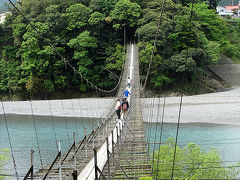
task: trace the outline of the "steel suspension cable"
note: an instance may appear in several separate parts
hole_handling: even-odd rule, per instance
[[[147,141],[148,147],[147,151],[149,155],[149,150],[150,152],[149,148],[150,149],[149,145],[150,147],[150,142],[151,128],[152,124],[150,124],[151,109],[152,103],[153,103],[152,99],[150,99],[149,106],[149,116],[148,120],[150,121],[148,121],[149,125],[147,131]]]
[[[4,119],[7,132],[8,139],[11,153],[12,158],[15,172],[17,180],[19,180],[18,171],[17,173],[17,168],[14,156],[12,144],[9,131],[8,124],[6,117],[5,111],[2,99],[1,100],[1,104],[2,106]]]
[[[161,99],[160,97],[158,98],[157,111],[156,117],[155,128],[154,141],[155,143],[156,142],[157,132],[158,122],[158,118],[160,109],[160,105]],[[153,149],[153,153],[152,162],[152,167],[154,167],[155,157],[155,149],[156,151],[155,147],[156,149],[155,144],[154,142]]]
[[[157,180],[158,178],[158,174],[159,162],[161,150],[162,136],[163,132],[164,120],[165,111],[166,103],[166,97],[167,89],[166,91],[167,87],[166,88],[167,84],[165,82],[164,88],[163,95],[164,93],[163,101],[162,114],[161,121],[161,125],[159,139],[160,137],[159,142],[159,146],[157,160],[156,178],[155,179]],[[164,69],[163,64],[161,68],[161,72],[162,74],[164,73]],[[168,69],[167,71],[167,77],[168,75]],[[165,51],[165,48],[164,49]]]
[[[37,33],[41,38],[45,40],[50,47],[55,51],[60,58],[61,56],[61,61],[64,62],[65,66],[66,64],[70,67],[71,67],[74,73],[78,73],[82,79],[83,79],[94,88],[100,92],[111,93],[115,91],[118,87],[121,81],[122,77],[122,72],[120,78],[117,84],[114,88],[110,90],[106,90],[98,87],[98,86],[94,84],[85,77],[81,72],[77,71],[75,67],[74,67],[67,61],[65,57],[61,55],[61,54],[51,42],[43,36],[39,30],[38,30],[34,24],[29,21],[26,17],[17,7],[12,1],[13,0],[8,0],[12,5],[20,14],[28,23]],[[123,70],[124,69],[120,70],[123,71]]]
[[[79,98],[79,109],[81,113],[81,117],[80,115],[81,119],[80,119],[82,122],[83,136],[84,138],[85,134],[85,130],[83,116],[83,109],[81,107],[81,103]]]
[[[160,140],[159,143],[160,141],[159,148],[157,159],[157,165],[156,176],[156,180],[158,179],[158,174],[159,162],[161,150],[162,136],[163,131],[164,117],[165,112],[166,100],[166,92],[164,95],[163,102],[164,100],[163,105],[162,112],[161,125],[160,134],[159,138],[160,136]]]
[[[149,116],[150,123],[149,138],[149,142],[147,143],[151,143],[152,131],[152,119],[154,108],[155,99],[153,98],[152,97],[152,102],[150,108],[150,118]],[[150,148],[150,144],[149,147]],[[149,150],[150,153],[150,149]]]
[[[32,103],[31,99],[30,102],[29,100],[32,115],[32,119],[34,127],[35,134],[36,138],[37,145],[39,157],[41,166],[43,167],[43,163],[40,149],[39,140],[37,131],[36,124],[33,112]]]
[[[73,115],[72,119],[73,117],[75,125],[77,136],[77,141],[79,139],[78,126],[77,127],[76,117],[74,117],[75,113],[73,105],[73,102],[71,98],[71,103]]]
[[[160,16],[159,20],[158,21],[157,30],[156,32],[154,41],[151,55],[148,68],[147,75],[146,74],[144,83],[143,87],[139,90],[143,91],[145,90],[149,74],[150,74],[152,62],[155,48],[156,48],[156,42],[158,37],[158,33],[160,28],[160,26],[162,23],[162,17],[166,1],[167,0],[164,0],[163,4],[162,5]]]
[[[181,92],[180,103],[178,116],[177,129],[175,141],[174,152],[173,160],[172,169],[171,179],[173,180],[174,178],[174,169],[176,156],[176,152],[178,140],[179,127],[180,125],[181,114],[183,99],[183,91],[184,87],[183,86],[185,80],[186,70],[186,66],[184,69],[182,80],[182,85]],[[190,35],[192,24],[193,8],[193,2],[191,2],[191,7],[190,18],[189,35]],[[187,45],[186,60],[187,60],[189,52],[189,36],[186,37],[188,37],[187,40]]]
[[[58,143],[56,133],[54,122],[52,111],[51,107],[50,100],[49,101],[48,99],[50,112],[52,125],[53,130],[56,143],[56,148],[58,153]]]
[[[69,134],[68,130],[67,119],[65,113],[64,105],[63,104],[63,100],[61,100],[62,108],[63,113],[64,117],[65,124],[67,137],[68,141],[69,147],[71,146]]]

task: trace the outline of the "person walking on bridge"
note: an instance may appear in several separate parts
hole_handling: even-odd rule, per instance
[[[122,106],[121,104],[122,108],[122,115],[123,119],[127,119],[126,118],[127,111],[129,107],[129,102],[128,104],[127,98],[123,98],[122,101]]]
[[[132,94],[128,91],[128,87],[123,93],[123,94],[126,98],[130,95]]]
[[[121,106],[120,99],[118,98],[116,98],[116,104],[115,108],[118,119],[118,120],[121,119],[121,114],[120,116],[121,110]]]
[[[128,88],[132,87],[131,86],[131,80],[129,76],[127,80],[128,84]]]

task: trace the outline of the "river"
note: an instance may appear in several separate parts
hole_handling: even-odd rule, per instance
[[[30,149],[35,149],[35,154],[34,159],[35,171],[39,168],[40,164],[34,127],[33,118],[34,118],[39,139],[39,144],[42,157],[44,164],[52,161],[57,153],[54,129],[55,129],[57,139],[61,139],[63,151],[67,149],[72,142],[72,137],[73,131],[76,131],[76,125],[78,130],[78,139],[81,139],[84,135],[83,129],[86,128],[88,132],[90,132],[94,123],[97,125],[97,118],[93,121],[86,118],[70,118],[45,116],[15,115],[6,115],[11,141],[18,172],[22,176],[25,174],[30,165]],[[184,146],[189,142],[194,142],[200,145],[203,149],[208,150],[214,147],[218,149],[222,158],[226,161],[240,161],[240,156],[239,152],[240,144],[240,127],[235,125],[221,125],[201,123],[188,123],[180,125],[178,141],[179,146]],[[146,133],[147,137],[150,136],[150,142],[159,142],[160,130],[160,123],[145,123]],[[10,148],[6,129],[4,116],[2,114],[0,124],[0,147]],[[164,123],[162,138],[164,142],[167,138],[176,136],[176,124],[168,123]],[[10,156],[10,162],[4,166],[5,172],[14,173],[12,159]],[[157,132],[156,139],[155,138],[155,132]],[[67,139],[69,134],[69,140]],[[153,150],[153,144],[151,148]],[[157,146],[155,146],[156,150]]]
[[[22,101],[4,102],[0,110],[0,148],[10,148],[6,128],[4,114],[5,112],[8,125],[10,138],[11,139],[14,156],[19,174],[23,176],[26,172],[30,165],[30,149],[35,149],[34,163],[36,171],[39,168],[40,162],[37,150],[36,135],[34,129],[33,117],[36,123],[36,128],[38,133],[40,150],[44,164],[53,160],[57,153],[55,139],[61,139],[63,152],[67,149],[72,142],[72,133],[78,129],[78,141],[84,136],[84,127],[89,132],[91,131],[93,122],[97,123],[97,118],[102,117],[106,117],[107,113],[114,102],[114,98],[98,98],[94,99],[88,98],[81,98],[83,99],[40,101]],[[203,149],[208,150],[214,147],[218,149],[223,160],[228,161],[240,161],[240,156],[239,152],[240,146],[240,89],[236,88],[229,91],[195,96],[183,96],[183,106],[182,104],[178,142],[179,146],[184,146],[189,142],[194,142],[200,145]],[[156,138],[159,138],[160,124],[163,110],[164,98],[147,98],[142,100],[143,119],[145,120],[146,134],[151,138],[150,142],[157,142],[160,140],[154,138],[157,131]],[[163,135],[162,137],[164,142],[170,136],[175,138],[176,134],[176,124],[178,119],[179,109],[180,97],[167,97],[165,102],[166,104],[165,109]],[[12,159],[10,156],[10,162],[3,166],[5,173],[14,174]],[[96,119],[94,121],[90,120],[92,118]],[[154,146],[150,147],[153,151]]]

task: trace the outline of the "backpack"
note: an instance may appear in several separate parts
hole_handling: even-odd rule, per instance
[[[127,104],[125,103],[122,105],[123,109],[123,110],[127,110]]]

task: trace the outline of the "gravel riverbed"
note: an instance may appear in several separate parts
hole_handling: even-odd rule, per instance
[[[180,123],[203,123],[226,124],[240,125],[240,88],[235,88],[227,91],[214,93],[191,96],[183,96]],[[0,108],[0,114],[6,113],[7,114],[25,114],[30,115],[33,113],[34,115],[55,116],[78,117],[105,117],[111,106],[114,105],[114,98],[83,98],[79,99],[50,100],[43,100],[28,102],[30,101],[4,101]],[[163,109],[164,97],[159,98],[142,98],[142,103],[143,117],[145,122],[161,122]],[[165,102],[164,119],[163,117],[164,122],[171,123],[178,123],[178,116],[180,108],[180,97],[166,97]]]

